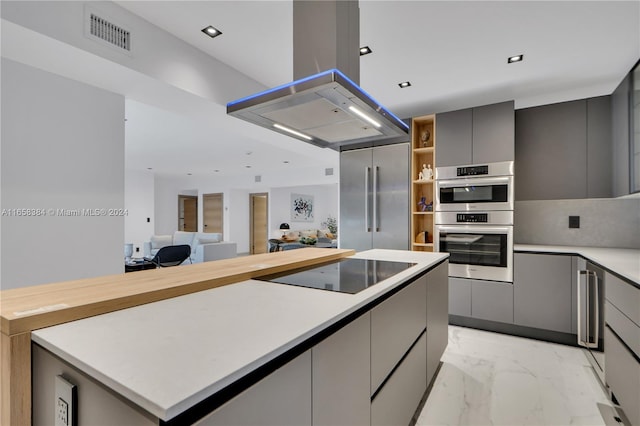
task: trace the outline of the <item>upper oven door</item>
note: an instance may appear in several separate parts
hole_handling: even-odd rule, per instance
[[[468,178],[436,181],[436,211],[442,211],[498,210],[514,210],[514,197],[513,176]]]

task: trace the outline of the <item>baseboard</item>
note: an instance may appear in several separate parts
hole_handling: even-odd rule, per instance
[[[540,329],[512,324],[503,323],[494,321],[485,320],[449,314],[449,324],[471,328],[533,339],[572,346],[578,346],[577,341],[577,336],[573,334]]]

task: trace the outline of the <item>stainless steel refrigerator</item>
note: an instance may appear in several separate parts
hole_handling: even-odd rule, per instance
[[[398,249],[409,249],[409,143],[390,145],[340,152],[340,198],[339,243],[341,248],[351,248],[359,251],[375,248]]]

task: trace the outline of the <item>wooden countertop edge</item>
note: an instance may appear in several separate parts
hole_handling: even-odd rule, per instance
[[[355,254],[355,250],[343,249],[306,248],[304,249],[227,259],[180,267],[152,270],[56,283],[11,290],[1,291],[0,332],[9,336],[63,323],[205,290],[266,275],[335,260]],[[55,307],[48,311],[35,311],[40,307]],[[30,310],[35,312],[16,316],[14,312],[24,312]],[[46,306],[36,300],[38,300],[46,299]]]

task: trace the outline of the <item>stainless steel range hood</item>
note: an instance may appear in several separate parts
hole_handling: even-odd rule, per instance
[[[316,70],[326,64],[331,65],[324,71],[300,78],[295,81],[227,104],[227,113],[231,115],[261,126],[318,146],[337,149],[346,144],[364,143],[379,144],[406,140],[409,128],[406,124],[377,102],[344,73],[338,70],[342,64],[359,80],[359,14],[357,1],[336,0],[318,2],[294,1],[294,76],[309,70]],[[314,38],[312,34],[326,34],[331,31],[335,32],[335,37]],[[320,50],[319,55],[313,55],[314,50]],[[328,39],[330,44],[321,44]]]

